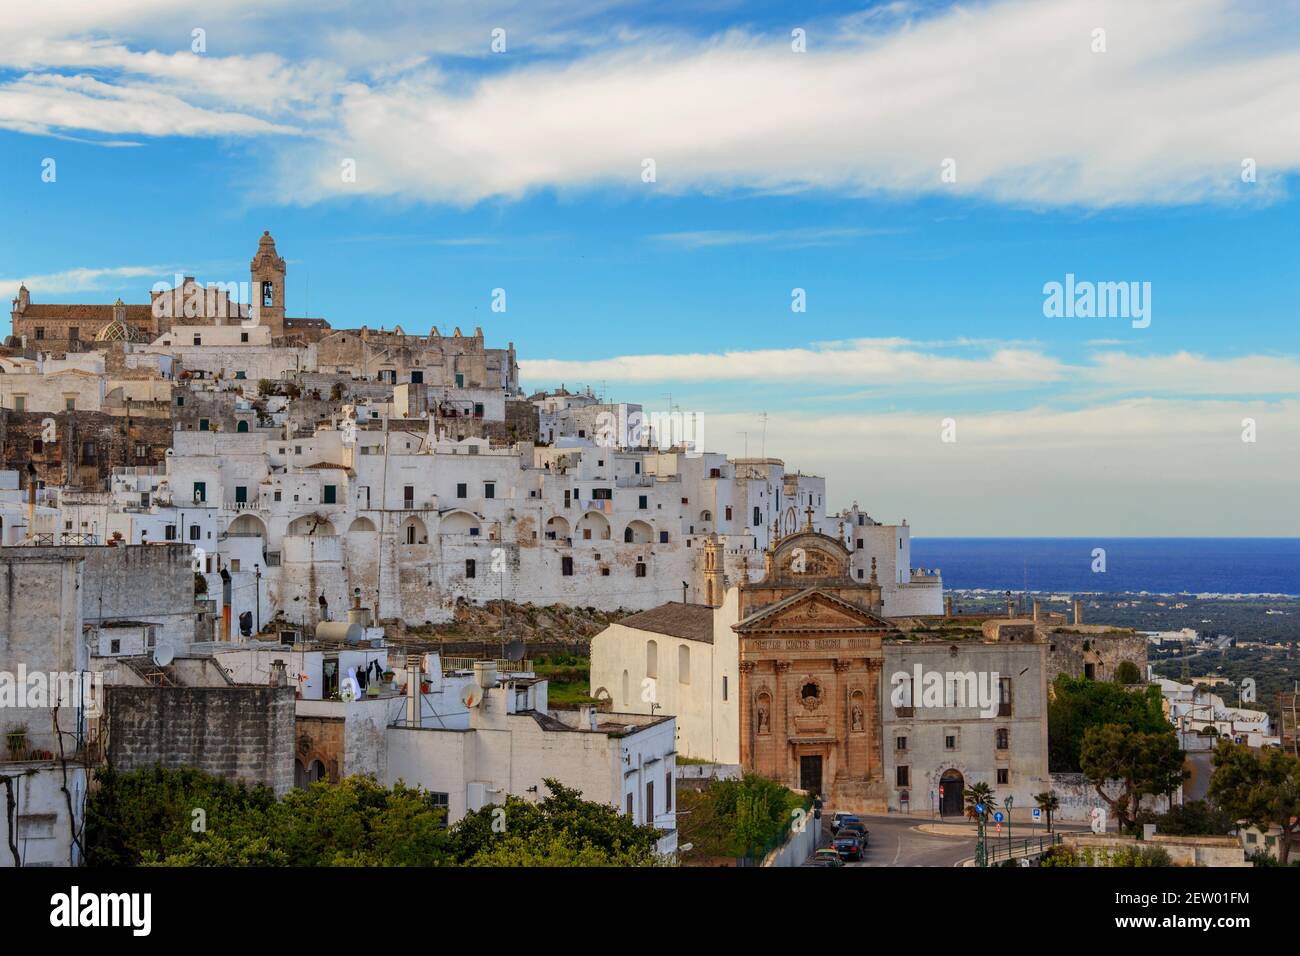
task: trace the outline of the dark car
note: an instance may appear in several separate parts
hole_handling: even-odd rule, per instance
[[[833,842],[833,847],[843,860],[862,860],[862,844],[858,836],[854,834],[842,834],[836,836]]]
[[[830,827],[832,834],[837,834],[845,823],[854,822],[860,822],[858,817],[853,814],[845,812],[837,812],[833,815]]]
[[[869,842],[869,832],[866,828],[856,817],[842,824],[837,835],[853,835],[858,837],[861,844],[864,846]]]
[[[837,851],[831,848],[821,848],[816,851],[808,864],[815,867],[842,867],[844,864]]]

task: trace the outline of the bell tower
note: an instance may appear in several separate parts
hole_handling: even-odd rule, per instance
[[[259,241],[257,253],[250,263],[252,305],[258,317],[259,324],[267,326],[273,337],[284,335],[285,303],[285,283],[286,267],[284,259],[277,254],[274,238],[265,230]]]

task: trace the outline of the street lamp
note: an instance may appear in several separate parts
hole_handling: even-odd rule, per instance
[[[1011,859],[1012,846],[1011,823],[1011,811],[1013,804],[1013,797],[1009,794],[1004,801],[1004,806],[1007,812],[1008,851],[1008,859]]]
[[[255,563],[255,579],[256,625],[255,634],[260,636],[260,583],[261,573],[260,564]]]

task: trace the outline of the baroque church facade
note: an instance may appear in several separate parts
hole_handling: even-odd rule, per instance
[[[886,803],[881,712],[883,640],[894,628],[881,615],[881,590],[873,567],[869,582],[853,580],[850,568],[851,553],[838,539],[813,531],[810,523],[803,530],[782,538],[766,554],[763,578],[739,581],[739,621],[731,626],[738,638],[740,762],[743,768],[795,788],[823,793],[832,805],[884,811]]]

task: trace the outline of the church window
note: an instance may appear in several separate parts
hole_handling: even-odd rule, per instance
[[[896,750],[901,751],[907,751],[908,741],[907,736],[898,736],[896,739]]]
[[[34,331],[36,340],[43,340],[45,337],[45,331],[43,327],[36,327]]]
[[[274,303],[274,283],[270,281],[263,281],[262,286],[262,303],[263,307],[273,307]]]
[[[898,766],[896,769],[896,787],[910,787],[910,770],[908,766]]]
[[[1006,728],[998,728],[996,732],[996,749],[1001,750],[1005,750],[1009,749],[1009,730]]]
[[[1002,785],[1009,785],[1009,768],[999,768],[997,771],[997,784]]]
[[[802,686],[800,694],[802,700],[806,702],[813,702],[818,700],[820,696],[820,688],[816,683],[811,681]]]
[[[562,576],[573,576],[573,561],[571,556],[562,556]]]
[[[657,641],[651,640],[646,643],[646,676],[653,679],[657,679]]]
[[[689,685],[691,681],[690,676],[690,648],[684,644],[679,646],[678,659],[678,671],[679,683]]]
[[[753,509],[753,525],[757,527],[757,526],[761,525],[761,512],[759,507],[755,506]]]
[[[724,702],[728,700],[728,683],[729,679],[727,675],[722,675],[722,690],[721,688],[722,699]]]
[[[475,578],[476,574],[476,563],[475,559],[466,559],[465,564],[465,578],[470,579]]]
[[[647,566],[642,562],[638,561],[635,567],[635,576],[638,578],[645,578],[647,575]]]

